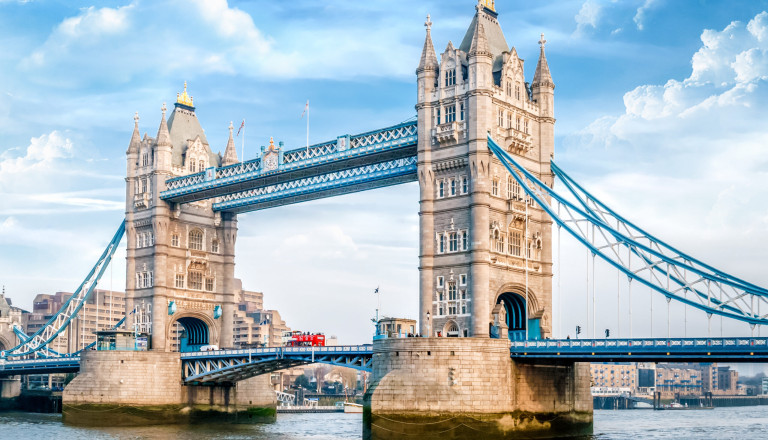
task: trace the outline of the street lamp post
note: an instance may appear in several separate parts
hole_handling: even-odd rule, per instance
[[[431,337],[431,323],[430,318],[431,316],[430,311],[427,311],[426,316],[427,324],[427,328],[428,334],[427,332],[427,337]]]

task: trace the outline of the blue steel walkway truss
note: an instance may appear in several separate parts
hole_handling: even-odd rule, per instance
[[[209,384],[232,383],[255,376],[303,364],[321,363],[351,368],[364,371],[371,371],[373,351],[372,345],[360,345],[358,346],[298,347],[284,347],[185,353],[181,354],[183,380],[189,384]]]
[[[417,127],[416,122],[409,122],[353,136],[345,135],[334,141],[282,153],[282,159],[276,170],[266,170],[260,158],[220,168],[174,178],[166,180],[166,190],[159,195],[166,202],[183,203],[220,197],[213,205],[213,211],[240,212],[251,211],[415,181],[417,177]]]

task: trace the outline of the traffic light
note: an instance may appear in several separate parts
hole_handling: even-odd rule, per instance
[[[578,326],[577,324],[576,329],[576,333],[577,335],[581,333],[581,326]]]
[[[608,338],[610,337],[610,331],[609,329],[605,329],[605,337]]]

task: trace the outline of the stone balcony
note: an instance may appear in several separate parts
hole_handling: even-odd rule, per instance
[[[432,130],[433,142],[440,144],[458,143],[461,140],[465,140],[467,136],[466,122],[460,122],[455,121],[439,125],[434,129]]]
[[[136,209],[145,209],[150,206],[151,194],[149,193],[143,193],[139,194],[134,194],[134,205]]]
[[[495,135],[497,139],[503,139],[504,146],[507,151],[514,154],[523,155],[529,152],[532,148],[532,136],[529,134],[514,128],[509,128],[497,127]]]

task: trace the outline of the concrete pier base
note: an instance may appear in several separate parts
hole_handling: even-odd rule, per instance
[[[255,423],[274,422],[276,415],[276,398],[267,376],[256,377],[226,386],[184,386],[181,379],[181,362],[179,353],[152,352],[89,351],[82,354],[80,374],[64,388],[62,410],[64,423],[85,426],[127,426],[211,422]]]
[[[509,359],[509,341],[477,338],[407,338],[375,341],[372,383],[365,397],[364,410],[364,439],[397,439],[407,437],[428,439],[467,438],[499,439],[518,438],[548,438],[588,434],[592,433],[592,403],[588,365],[569,363],[554,365],[520,364]]]
[[[21,380],[19,376],[10,376],[12,377],[0,378],[0,410],[11,409],[16,409],[18,398],[21,393]]]

